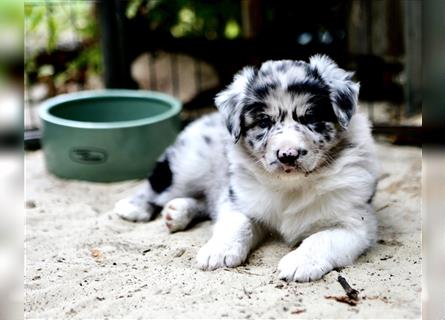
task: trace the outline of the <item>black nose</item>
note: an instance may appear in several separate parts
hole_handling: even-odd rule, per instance
[[[303,149],[288,149],[286,150],[278,150],[277,153],[277,157],[280,162],[287,165],[295,165],[296,160],[301,156],[303,156],[307,154],[307,150]]]

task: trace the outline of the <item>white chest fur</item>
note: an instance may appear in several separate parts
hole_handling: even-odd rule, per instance
[[[291,243],[295,243],[310,232],[314,232],[334,223],[331,216],[324,213],[323,209],[331,196],[324,194],[320,194],[321,191],[303,177],[301,183],[295,182],[293,187],[289,189],[289,181],[284,181],[285,188],[282,186],[260,183],[256,180],[251,178],[241,177],[234,180],[234,187],[237,196],[235,202],[239,210],[252,219],[260,222],[264,225],[280,233],[287,242]]]

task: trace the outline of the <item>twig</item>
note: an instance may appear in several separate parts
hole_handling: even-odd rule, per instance
[[[246,287],[243,287],[243,290],[244,294],[249,298],[247,299],[251,299],[250,293],[244,288]]]
[[[351,287],[344,277],[340,276],[338,276],[338,281],[341,285],[345,291],[348,297],[353,300],[358,301],[358,294],[359,292]]]
[[[357,304],[357,300],[354,300],[350,298],[347,296],[325,296],[326,299],[332,299],[337,301],[338,302],[345,303],[351,306],[356,306]]]
[[[376,212],[379,212],[389,207],[390,205],[391,204],[387,204],[383,206],[376,210]]]
[[[298,314],[302,313],[306,311],[306,309],[297,309],[292,311],[291,310],[291,314]]]
[[[254,273],[246,270],[245,269],[241,269],[236,268],[232,269],[225,269],[223,270],[230,271],[234,271],[238,273],[252,275],[259,276],[263,276],[263,274]]]

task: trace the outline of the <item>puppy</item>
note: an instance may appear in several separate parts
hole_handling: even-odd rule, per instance
[[[114,211],[124,219],[134,221],[150,221],[157,207],[163,207],[161,214],[170,232],[184,230],[193,219],[199,216],[208,216],[215,221],[213,236],[197,253],[197,266],[205,271],[223,267],[235,267],[243,263],[252,249],[272,231],[276,232],[291,246],[299,245],[278,263],[279,277],[291,281],[309,281],[318,279],[334,268],[349,265],[376,241],[377,223],[371,203],[375,191],[377,172],[377,164],[368,121],[364,115],[356,113],[359,85],[351,80],[352,74],[341,69],[327,56],[315,55],[308,62],[284,60],[264,62],[259,70],[247,66],[235,76],[232,84],[218,94],[215,101],[220,112],[205,116],[189,125],[179,136],[176,142],[166,150],[144,187],[136,194],[117,203]]]

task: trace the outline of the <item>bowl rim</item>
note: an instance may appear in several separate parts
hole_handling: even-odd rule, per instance
[[[39,108],[39,116],[42,120],[59,125],[76,128],[97,129],[108,129],[134,127],[152,124],[165,120],[177,114],[181,111],[182,104],[178,99],[163,93],[153,91],[143,90],[117,89],[105,89],[101,90],[89,90],[59,95],[44,101]],[[49,110],[60,104],[72,101],[103,98],[108,98],[110,97],[145,98],[160,100],[169,104],[170,108],[166,111],[152,117],[134,120],[106,122],[91,122],[72,120],[61,118],[51,114]]]

